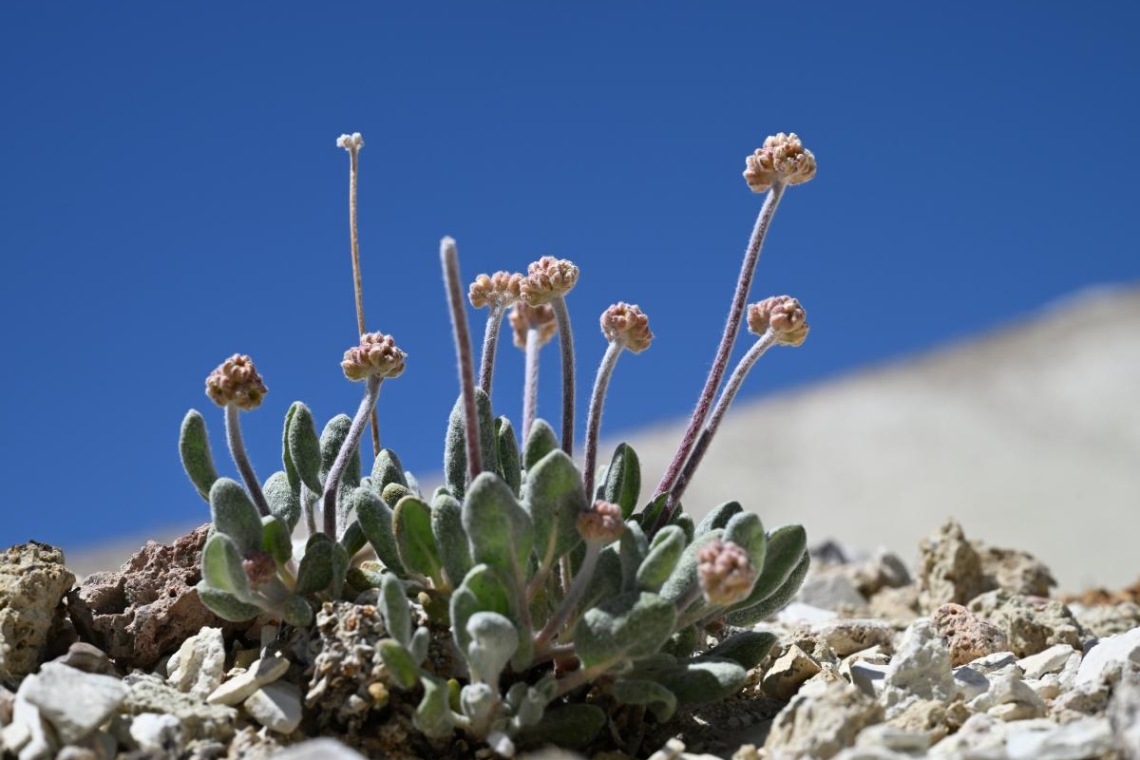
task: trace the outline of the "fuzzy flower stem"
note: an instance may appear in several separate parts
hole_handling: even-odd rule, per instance
[[[360,264],[359,244],[357,220],[357,193],[359,158],[359,147],[349,148],[350,162],[349,210],[351,252],[356,312],[358,325],[358,335],[366,332],[363,300],[362,275]],[[379,454],[379,438],[378,419],[374,409],[371,416],[371,427],[374,456]]]
[[[563,377],[562,449],[569,456],[573,456],[574,425],[575,419],[575,360],[572,333],[568,310],[564,296],[559,295],[551,300],[551,305],[554,311],[558,327],[558,338],[561,349],[561,358]]]
[[[615,365],[625,346],[619,341],[610,341],[599,366],[592,393],[588,412],[583,473],[586,494],[588,499],[594,499],[595,473],[597,465],[597,449],[604,399]]]
[[[461,283],[457,249],[454,239],[445,236],[441,242],[441,259],[451,315],[458,360],[459,377],[465,412],[465,432],[469,482],[483,470],[480,446],[480,436],[476,400],[473,361],[467,317]]]
[[[345,439],[327,475],[323,495],[323,508],[324,532],[334,540],[339,540],[341,527],[338,523],[337,506],[337,498],[340,481],[349,462],[356,452],[365,426],[375,406],[382,380],[381,376],[371,375],[366,380],[365,392]]]
[[[678,449],[665,474],[655,490],[658,494],[668,492],[673,486],[690,454],[705,421],[730,359],[732,350],[744,313],[755,270],[766,234],[785,188],[783,182],[775,182],[768,193],[756,220],[744,258],[732,303],[718,350],[695,410]],[[663,510],[653,532],[669,522],[675,509],[675,504]]]
[[[528,439],[531,427],[536,417],[538,397],[540,332],[536,327],[530,327],[526,334],[524,403],[522,437],[524,444]]]
[[[570,673],[564,677],[557,679],[558,688],[556,692],[556,698],[563,696],[577,688],[596,679],[616,664],[615,662],[608,662],[599,664],[590,668],[581,668]]]
[[[271,512],[246,452],[241,431],[239,418],[240,412],[239,407],[232,402],[225,405],[225,417],[227,441],[232,457],[261,515],[268,516]]]
[[[690,456],[671,490],[666,506],[667,511],[673,509],[687,488],[697,468],[700,464],[728,409],[741,387],[745,378],[755,363],[776,341],[777,335],[770,327],[756,341],[738,363],[722,392],[712,412],[707,424],[700,434]]]
[[[578,572],[556,611],[543,628],[536,636],[534,640],[535,653],[544,652],[548,644],[571,616],[582,596],[585,592],[597,566],[603,544],[595,541],[588,541],[585,556]]]
[[[489,312],[486,325],[481,360],[479,386],[490,398],[491,392],[495,358],[498,339],[505,310],[504,306],[492,306]]]

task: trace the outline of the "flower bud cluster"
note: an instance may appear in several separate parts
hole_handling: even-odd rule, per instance
[[[747,552],[740,546],[730,541],[726,542],[719,539],[714,539],[705,543],[697,552],[699,586],[710,604],[727,606],[744,599],[751,591],[756,578],[756,573],[749,560]]]
[[[361,133],[357,132],[352,134],[343,134],[337,138],[336,145],[350,152],[356,152],[364,146],[364,142]]]
[[[619,342],[628,350],[634,353],[639,353],[649,347],[654,336],[649,328],[648,318],[638,306],[620,302],[607,308],[600,320],[602,333],[610,342]]]
[[[546,256],[528,266],[528,276],[521,281],[521,296],[530,306],[540,306],[568,293],[577,283],[579,275],[579,268],[567,259],[557,259],[552,256]]]
[[[491,275],[479,274],[469,288],[469,302],[476,308],[501,308],[515,303],[520,297],[523,276],[518,273],[509,273],[502,270]]]
[[[757,303],[749,305],[747,315],[748,330],[757,335],[762,335],[771,328],[778,344],[795,347],[801,345],[806,338],[810,328],[806,321],[806,312],[796,299],[786,295],[771,297]]]
[[[513,338],[514,344],[521,349],[526,349],[527,333],[530,328],[537,328],[539,346],[543,346],[553,339],[557,331],[557,323],[553,309],[548,303],[536,307],[528,305],[525,301],[517,301],[508,317],[514,333]]]
[[[620,538],[625,529],[625,525],[619,506],[602,500],[596,500],[590,510],[580,515],[577,522],[578,531],[586,541],[606,545]]]
[[[790,186],[810,181],[815,176],[817,167],[814,155],[804,147],[799,137],[794,133],[781,133],[766,138],[762,147],[746,158],[746,168],[743,175],[751,189],[756,193],[768,191],[777,181]]]
[[[258,407],[268,390],[249,356],[235,354],[214,370],[206,379],[206,393],[217,405],[223,407],[232,404],[240,409],[248,411]]]
[[[403,373],[405,366],[404,362],[406,354],[397,347],[392,337],[378,332],[362,334],[359,345],[346,351],[341,366],[347,378],[354,381],[362,380],[372,375],[382,378],[394,378]]]

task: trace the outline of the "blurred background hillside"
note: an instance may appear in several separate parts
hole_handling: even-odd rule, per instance
[[[252,460],[263,478],[279,467],[281,419],[292,400],[305,399],[320,420],[355,408],[361,388],[344,380],[337,362],[356,338],[346,211],[348,157],[333,144],[341,132],[361,131],[361,243],[368,328],[391,332],[409,355],[406,375],[384,386],[379,405],[382,439],[427,480],[440,466],[444,423],[458,391],[436,250],[443,234],[457,237],[464,273],[520,268],[544,253],[573,258],[583,278],[569,300],[579,351],[579,439],[594,368],[604,349],[596,315],[617,299],[642,305],[658,338],[647,353],[622,359],[612,384],[602,437],[634,440],[649,465],[667,459],[711,361],[749,230],[761,201],[740,179],[745,157],[771,132],[796,131],[820,161],[817,179],[787,192],[760,262],[752,299],[788,292],[805,303],[813,333],[801,349],[775,351],[759,364],[687,502],[695,512],[734,496],[771,523],[804,520],[813,537],[907,552],[949,514],[960,517],[969,536],[1035,551],[1056,569],[1063,586],[1134,580],[1140,571],[1130,539],[1140,528],[1140,266],[1134,229],[1139,163],[1137,4],[940,6],[896,2],[868,7],[727,2],[711,9],[679,4],[432,6],[349,3],[337,6],[5,5],[0,11],[0,173],[0,314],[7,359],[0,381],[7,402],[0,441],[6,500],[0,545],[36,538],[80,553],[204,522],[208,509],[184,478],[175,453],[178,424],[189,406],[206,412],[218,459],[223,459],[222,416],[202,394],[205,375],[232,352],[251,353],[271,390],[263,407],[243,418]],[[496,411],[519,418],[523,356],[506,344],[495,380]],[[558,416],[557,353],[547,350],[540,414]]]

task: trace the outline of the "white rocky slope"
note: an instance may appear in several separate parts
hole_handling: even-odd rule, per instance
[[[1082,292],[1027,320],[947,348],[815,386],[734,407],[683,502],[695,518],[718,503],[735,498],[771,525],[802,522],[814,542],[831,536],[849,547],[889,547],[910,557],[920,539],[953,515],[971,536],[1034,553],[1052,569],[1063,589],[1073,590],[1093,583],[1118,586],[1140,577],[1137,537],[1140,533],[1140,287]],[[680,437],[681,425],[674,424],[634,434],[628,438],[641,457],[648,489],[656,483]]]

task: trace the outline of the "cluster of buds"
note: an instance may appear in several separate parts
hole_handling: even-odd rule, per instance
[[[814,155],[804,147],[799,137],[794,133],[788,134],[780,133],[766,138],[763,146],[746,158],[746,168],[743,175],[751,189],[758,193],[767,191],[777,182],[787,185],[801,184],[810,180],[815,176],[817,167]]]
[[[257,408],[268,391],[250,357],[246,355],[235,354],[210,373],[206,380],[206,393],[213,402],[222,407],[232,404],[238,408],[247,411]]]
[[[570,261],[549,256],[545,256],[536,262],[531,263],[528,267],[528,273],[521,283],[521,297],[529,306],[539,306],[550,302],[560,296],[564,296],[577,284],[580,269]]]
[[[621,343],[624,348],[634,353],[639,353],[649,347],[654,336],[649,328],[648,318],[638,306],[620,302],[607,308],[601,316],[600,323],[603,334],[609,341]]]
[[[509,320],[513,330],[513,342],[519,348],[525,350],[528,330],[533,328],[537,330],[539,347],[545,345],[557,334],[557,323],[553,308],[548,303],[536,307],[528,305],[525,301],[518,301],[509,313]]]
[[[361,133],[357,132],[352,134],[343,134],[337,138],[336,145],[352,153],[358,152],[364,146],[364,142]]]
[[[728,606],[744,599],[751,591],[756,578],[756,571],[752,566],[746,551],[735,543],[714,539],[705,543],[697,552],[699,584],[702,592],[708,602],[715,605]]]
[[[797,299],[785,295],[771,297],[748,306],[747,319],[749,331],[757,335],[761,335],[770,330],[774,335],[776,344],[797,347],[805,341],[810,328],[806,320],[806,313]]]
[[[491,275],[479,274],[469,287],[469,302],[476,308],[489,307],[493,309],[506,307],[519,301],[523,277],[522,274],[499,271]]]
[[[619,506],[603,500],[596,500],[589,511],[582,513],[577,520],[577,528],[579,532],[587,542],[603,545],[607,545],[619,539],[625,530],[625,524]]]
[[[378,332],[362,334],[359,345],[346,351],[341,365],[346,377],[353,381],[359,381],[371,376],[382,378],[395,378],[404,372],[406,354],[397,347],[392,337]]]

